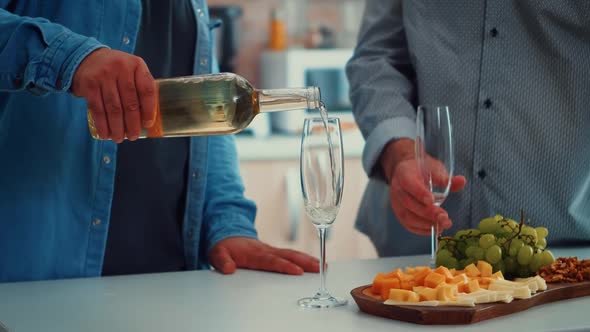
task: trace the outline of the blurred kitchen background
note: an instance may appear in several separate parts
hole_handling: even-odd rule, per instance
[[[349,88],[344,69],[353,52],[364,9],[364,0],[209,0],[211,17],[224,23],[214,31],[216,42],[216,52],[222,72],[233,72],[243,76],[258,88],[280,88],[310,86],[319,86],[330,115],[339,117],[342,121],[345,159],[345,181],[342,205],[337,219],[328,234],[327,249],[328,260],[376,257],[376,253],[368,238],[354,229],[354,221],[367,178],[362,168],[361,157],[364,141],[353,120],[348,92]],[[248,129],[237,135],[238,153],[247,196],[258,204],[258,212],[256,222],[260,238],[273,245],[301,250],[318,256],[319,243],[315,229],[304,213],[299,177],[299,161],[300,133],[304,118],[317,115],[317,110],[301,110],[258,115]]]

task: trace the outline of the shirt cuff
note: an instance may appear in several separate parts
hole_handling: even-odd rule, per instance
[[[46,50],[36,66],[32,66],[25,74],[30,82],[35,82],[28,88],[33,94],[41,95],[53,92],[67,91],[70,89],[74,75],[80,64],[90,53],[100,48],[109,48],[94,38],[82,36],[72,32],[64,32],[48,45]]]
[[[403,138],[415,139],[416,133],[416,129],[415,120],[407,117],[398,117],[385,120],[378,125],[374,129],[367,138],[362,157],[364,170],[370,177],[375,176],[383,177],[379,160],[382,152],[385,147],[390,141]]]
[[[237,214],[218,214],[209,217],[210,221],[208,222],[207,233],[207,253],[220,241],[232,237],[243,237],[259,239],[252,220],[246,216],[241,214]]]

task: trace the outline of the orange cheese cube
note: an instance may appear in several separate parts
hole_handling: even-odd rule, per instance
[[[443,275],[447,281],[449,281],[453,279],[453,275],[451,273],[447,268],[443,266],[439,266],[432,272],[437,273]]]
[[[466,273],[468,277],[476,277],[480,276],[481,273],[477,267],[472,263],[465,267],[465,273]]]
[[[492,280],[492,278],[490,277],[476,277],[478,278],[473,278],[479,281],[480,285],[483,284],[490,284]]]
[[[432,269],[428,266],[418,266],[414,268],[417,274],[417,272],[420,272],[426,270],[430,270]]]
[[[437,289],[427,287],[419,286],[418,287],[414,287],[413,290],[415,293],[419,295],[420,302],[421,301],[433,301],[437,299]]]
[[[389,297],[390,291],[392,289],[400,289],[401,287],[399,279],[393,278],[389,278],[387,279],[383,279],[380,288],[381,289],[380,294],[382,299],[385,300]]]
[[[456,295],[458,291],[456,285],[442,284],[438,284],[440,285],[436,288],[437,294],[437,300],[442,301],[452,301],[456,300]]]
[[[383,280],[386,279],[385,274],[381,273],[377,273],[373,281],[371,289],[372,293],[376,295],[380,295],[381,293],[381,288]]]
[[[492,267],[488,262],[481,260],[479,260],[477,264],[477,267],[480,272],[480,275],[483,277],[490,277],[492,274]]]
[[[494,279],[498,279],[503,280],[505,279],[501,271],[500,270],[496,272],[491,275],[491,278]]]
[[[465,273],[461,273],[461,274],[454,276],[449,283],[452,284],[461,284],[469,282],[469,279]]]
[[[420,302],[420,300],[419,295],[414,292],[411,292],[408,297],[407,300],[407,302]]]
[[[401,280],[404,274],[402,270],[398,268],[399,269],[396,269],[387,273],[386,272],[386,277],[389,278],[397,278]]]
[[[473,279],[468,282],[466,286],[466,293],[471,293],[476,291],[480,289],[479,283],[478,280]]]
[[[425,277],[424,282],[424,286],[428,287],[435,288],[440,284],[445,283],[446,277],[438,273],[432,272]]]
[[[420,269],[416,268],[416,272],[414,275],[414,281],[416,286],[424,286],[424,280],[428,274],[429,274],[433,271],[428,267],[423,268],[425,269]]]
[[[491,277],[475,277],[477,278],[473,278],[478,281],[480,288],[487,289],[491,282]]]
[[[469,282],[464,282],[466,283],[462,283],[456,284],[458,288],[458,292],[461,293],[468,293],[468,287],[467,289],[468,283]]]
[[[395,289],[391,289],[389,294],[388,299],[401,302],[419,302],[419,296],[415,292],[408,290]]]
[[[410,290],[412,290],[415,285],[415,284],[414,280],[402,280],[400,286],[401,289]]]
[[[465,273],[465,271],[463,270],[450,270],[454,276],[458,276],[457,275]]]

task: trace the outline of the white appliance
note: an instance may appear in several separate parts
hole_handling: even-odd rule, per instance
[[[340,117],[342,123],[347,127],[354,126],[354,121],[351,110],[351,106],[348,94],[349,87],[345,72],[346,64],[353,54],[353,49],[291,49],[284,51],[266,51],[262,53],[260,67],[261,73],[260,88],[268,89],[279,88],[294,88],[310,86],[318,86],[329,115]],[[305,117],[319,117],[317,110],[307,110],[303,109],[270,113],[272,131],[278,133],[297,134],[301,132]]]

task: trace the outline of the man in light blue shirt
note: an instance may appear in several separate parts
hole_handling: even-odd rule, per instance
[[[545,226],[549,229],[548,246],[590,245],[590,2],[563,0],[476,1],[368,0],[357,47],[347,68],[355,117],[366,139],[363,162],[370,179],[358,214],[357,227],[370,236],[381,256],[428,253],[431,243],[426,237],[433,223],[438,222],[448,236],[460,229],[477,227],[481,219],[499,214],[519,220],[520,208],[534,226]],[[434,198],[419,180],[415,165],[414,148],[416,106],[421,105],[449,105],[453,131],[456,176],[452,180],[451,193],[441,208],[433,206]]]
[[[155,225],[145,212],[139,221],[124,213],[142,207],[132,199],[143,199],[146,212],[153,208],[145,192],[129,193],[129,180],[125,185],[119,175],[132,176],[133,172],[118,166],[119,157],[130,168],[134,159],[140,152],[130,141],[124,151],[118,151],[117,145],[125,136],[135,141],[140,130],[153,124],[154,95],[153,78],[145,62],[134,54],[139,32],[152,24],[142,19],[142,10],[150,1],[132,0],[79,1],[0,0],[0,210],[0,281],[15,281],[97,276],[111,274],[166,271],[176,268],[148,265],[159,245],[156,237],[145,237],[159,227],[170,225],[171,250],[159,260],[164,263],[173,255],[178,255],[172,265],[182,270],[214,267],[224,273],[231,273],[238,267],[275,271],[292,274],[319,270],[317,260],[301,253],[271,247],[257,240],[254,225],[255,205],[244,197],[233,136],[196,137],[162,148],[158,151],[175,151],[174,160],[179,169],[163,170],[167,172],[181,172],[185,181],[174,184],[175,199],[162,200],[162,205],[170,205],[170,220]],[[174,0],[170,15],[182,8],[190,8],[196,32],[193,44],[191,74],[204,74],[217,70],[212,53],[211,29],[216,25],[209,20],[206,4],[201,0]],[[88,133],[86,109],[91,110],[101,137],[113,140],[93,140]],[[155,171],[138,170],[136,182],[146,183],[154,180],[149,174],[163,174],[152,166],[139,163],[135,167],[146,167]],[[103,270],[107,243],[110,249],[108,270]],[[142,152],[143,160],[160,161]],[[140,142],[154,150],[157,144]],[[123,255],[125,250],[135,251],[136,255]],[[162,196],[171,193],[170,189],[162,190]],[[117,202],[116,217],[112,213]],[[151,257],[137,257],[143,253]],[[174,213],[179,206],[178,218]]]

